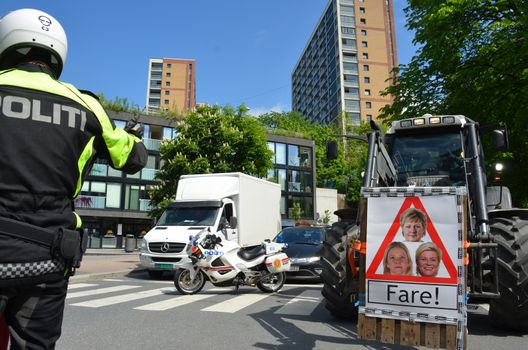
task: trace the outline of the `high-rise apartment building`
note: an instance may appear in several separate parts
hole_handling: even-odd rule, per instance
[[[379,92],[386,88],[393,68],[397,65],[397,59],[392,0],[330,0],[292,73],[292,110],[302,113],[306,119],[322,124],[328,124],[336,121],[342,123],[342,126],[358,125],[361,120],[367,121],[377,118],[380,108],[392,102],[391,96],[381,96]],[[346,118],[338,119],[342,112],[346,112]]]
[[[177,112],[185,113],[193,109],[196,104],[195,69],[196,65],[195,60],[189,59],[178,59],[165,58],[161,59],[150,59],[149,64],[148,83],[146,105],[146,109],[148,113],[163,110],[169,110]]]

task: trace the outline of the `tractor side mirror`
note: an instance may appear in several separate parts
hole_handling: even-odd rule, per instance
[[[334,160],[338,158],[338,146],[336,141],[328,141],[326,144],[326,159],[329,160]]]
[[[509,147],[508,136],[507,131],[505,130],[499,130],[497,129],[492,131],[492,140],[493,148],[498,151],[507,151]]]

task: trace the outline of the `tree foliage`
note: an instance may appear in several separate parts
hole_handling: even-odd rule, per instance
[[[332,140],[344,140],[333,136],[341,133],[338,127],[313,123],[305,119],[302,114],[295,112],[286,112],[284,113],[273,112],[260,116],[259,121],[273,133],[294,137],[302,137],[315,141],[316,168],[316,185],[319,187],[336,188],[338,192],[346,195],[346,201],[350,206],[359,201],[359,191],[362,183],[361,172],[364,170],[366,161],[366,145],[360,141],[348,141],[340,143],[340,148],[338,160],[326,160],[326,142]],[[365,134],[366,130],[371,128],[365,124],[357,128],[352,132],[356,133]],[[344,147],[346,144],[346,152]]]
[[[176,127],[177,135],[174,139],[163,141],[160,147],[160,156],[163,163],[156,177],[161,183],[150,191],[151,205],[157,208],[150,212],[150,216],[158,216],[170,200],[174,199],[178,182],[181,175],[187,174],[206,173],[240,172],[259,177],[266,177],[268,169],[273,167],[271,160],[272,152],[268,149],[265,129],[259,123],[255,118],[246,115],[247,109],[244,105],[237,109],[227,106],[203,106],[188,114],[185,120]]]
[[[407,28],[415,32],[414,42],[419,48],[416,54],[408,65],[400,66],[393,84],[384,92],[394,96],[394,105],[385,106],[380,117],[387,121],[403,118],[414,117],[427,113],[436,114],[462,114],[484,125],[501,121],[507,123],[509,130],[511,155],[504,178],[506,183],[512,190],[512,194],[517,205],[528,205],[528,187],[522,185],[528,159],[528,117],[528,2],[521,0],[410,0],[405,10],[408,22]],[[487,151],[488,161],[508,157]]]

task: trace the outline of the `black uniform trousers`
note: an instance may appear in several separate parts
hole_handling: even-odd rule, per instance
[[[0,288],[0,314],[3,313],[8,324],[11,336],[10,341],[11,345],[10,349],[25,349],[29,350],[54,349],[56,342],[60,336],[63,317],[64,306],[68,283],[68,279],[61,279],[57,281],[49,283],[43,283],[22,287],[4,288]]]

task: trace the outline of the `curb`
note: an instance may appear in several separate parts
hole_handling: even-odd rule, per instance
[[[109,272],[96,273],[84,274],[75,275],[69,278],[69,283],[72,284],[79,283],[88,281],[92,281],[105,278],[111,278],[122,277],[132,275],[134,275],[145,272],[146,270],[142,268],[137,268],[133,270],[124,270]]]

